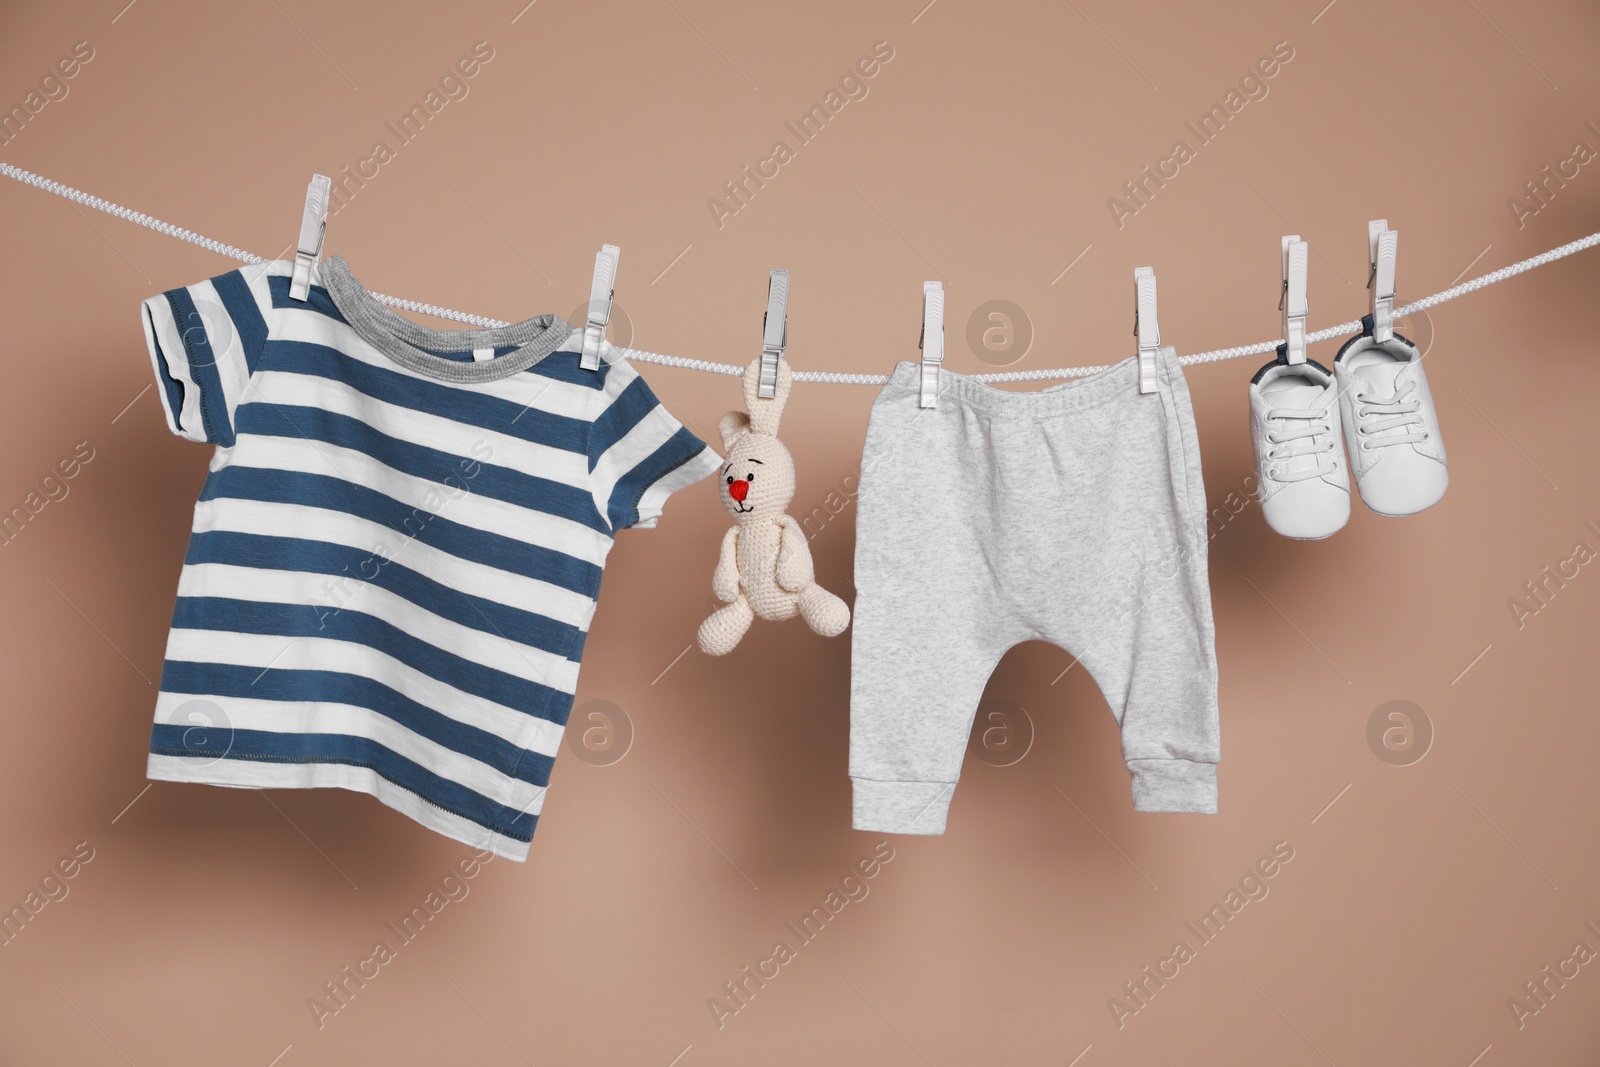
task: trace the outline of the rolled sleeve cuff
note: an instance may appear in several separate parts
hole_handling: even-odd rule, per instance
[[[158,396],[170,430],[175,434],[200,443],[208,439],[206,423],[211,413],[203,411],[204,397],[191,370],[185,342],[166,293],[141,302],[141,309],[148,350],[160,390]]]
[[[1127,761],[1132,778],[1132,793],[1135,810],[1143,812],[1179,812],[1215,814],[1218,809],[1217,764],[1179,759],[1136,759]]]
[[[859,830],[907,834],[938,835],[945,833],[947,812],[955,787],[952,782],[885,781],[853,777],[853,828]]]
[[[643,492],[637,504],[637,521],[632,524],[632,528],[655,528],[663,511],[666,500],[679,490],[693,484],[715,472],[722,464],[722,458],[708,447],[702,446],[697,453],[664,476],[658,479]]]

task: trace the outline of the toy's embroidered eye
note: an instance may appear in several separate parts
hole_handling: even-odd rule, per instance
[[[731,475],[726,478],[726,483],[731,485],[735,480]]]
[[[754,476],[754,471],[746,475],[746,480],[753,482]]]

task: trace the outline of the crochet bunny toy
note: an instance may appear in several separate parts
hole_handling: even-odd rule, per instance
[[[709,655],[723,655],[735,649],[756,616],[773,622],[801,615],[812,630],[824,636],[836,636],[850,624],[850,610],[843,600],[815,583],[813,564],[803,527],[785,512],[795,491],[795,471],[790,453],[776,437],[780,416],[791,390],[791,376],[786,360],[779,363],[775,398],[759,398],[760,358],[755,359],[744,372],[743,391],[747,411],[729,411],[718,425],[727,455],[718,483],[721,502],[737,524],[724,535],[712,585],[715,596],[726,603],[700,624],[698,646]]]

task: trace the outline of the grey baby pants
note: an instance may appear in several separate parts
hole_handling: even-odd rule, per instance
[[[1138,393],[1136,358],[1080,379],[1033,392],[1006,392],[943,369],[937,408],[918,407],[918,365],[900,362],[871,411],[859,483],[852,659],[850,757],[856,830],[942,834],[976,708],[994,665],[1009,648],[1030,638],[1052,642],[1071,653],[1093,676],[1119,723],[1137,811],[1216,812],[1216,764],[1220,756],[1214,628],[1208,582],[1206,512],[1193,409],[1179,364],[1169,348],[1160,351],[1158,391]]]

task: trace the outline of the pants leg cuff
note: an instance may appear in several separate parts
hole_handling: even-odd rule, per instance
[[[1145,812],[1181,812],[1215,814],[1218,809],[1218,793],[1216,764],[1182,759],[1135,759],[1127,761],[1132,778],[1132,792],[1135,810]]]
[[[955,786],[954,782],[884,781],[853,777],[853,828],[859,830],[911,834],[938,835],[945,833],[947,812]]]

